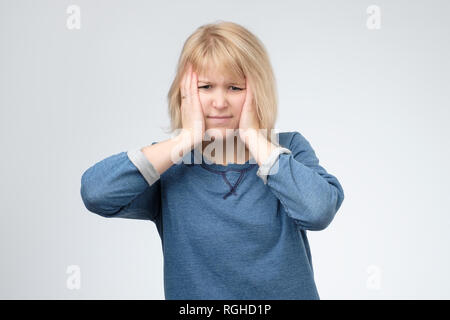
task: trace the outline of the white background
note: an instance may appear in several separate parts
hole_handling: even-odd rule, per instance
[[[0,299],[163,299],[163,259],[160,240],[155,225],[149,221],[103,218],[87,211],[80,197],[81,175],[86,169],[107,156],[169,138],[163,131],[169,124],[166,96],[175,73],[175,66],[184,41],[200,25],[218,20],[234,21],[249,29],[266,45],[276,75],[279,98],[279,117],[275,127],[281,131],[299,131],[308,139],[325,169],[338,178],[344,189],[345,199],[333,222],[324,231],[308,232],[317,287],[322,299],[450,299],[449,226],[449,148],[450,82],[449,1],[443,1],[208,1],[14,1],[0,0],[0,138],[1,144]],[[78,5],[81,11],[81,29],[69,30],[66,25],[68,5]],[[366,8],[376,4],[381,10],[381,29],[368,29]],[[67,287],[67,268],[76,264],[81,270],[81,288],[72,290]]]

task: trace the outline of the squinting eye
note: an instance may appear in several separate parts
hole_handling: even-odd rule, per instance
[[[238,87],[232,86],[230,86],[230,88],[234,88],[236,89],[231,91],[239,91],[244,90]],[[205,88],[203,89],[208,89],[205,87],[210,87],[210,85],[207,85],[199,87],[200,89]]]

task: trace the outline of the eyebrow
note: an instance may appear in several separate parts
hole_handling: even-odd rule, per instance
[[[214,84],[214,83],[203,79],[199,79],[198,81],[204,83],[210,84]],[[242,85],[243,83],[234,82],[231,82],[227,84],[233,84]]]

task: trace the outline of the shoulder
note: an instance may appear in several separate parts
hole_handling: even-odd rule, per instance
[[[291,150],[292,152],[292,149],[301,148],[307,148],[311,147],[307,139],[300,132],[296,131],[289,131],[285,132],[281,132],[277,133],[278,141],[278,143],[282,146]]]
[[[278,133],[279,144],[283,147],[287,148],[291,151],[294,158],[305,164],[309,165],[313,165],[318,164],[319,161],[316,154],[309,141],[305,137],[304,135],[297,131],[291,131],[287,132],[282,132]]]

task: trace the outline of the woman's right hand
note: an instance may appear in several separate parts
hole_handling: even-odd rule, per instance
[[[194,147],[202,143],[205,130],[205,123],[204,116],[198,92],[198,81],[197,74],[192,69],[192,64],[188,63],[187,69],[180,83],[181,98],[181,104],[180,108],[182,120],[182,125],[183,129],[181,134],[186,135],[191,142],[191,146]]]

